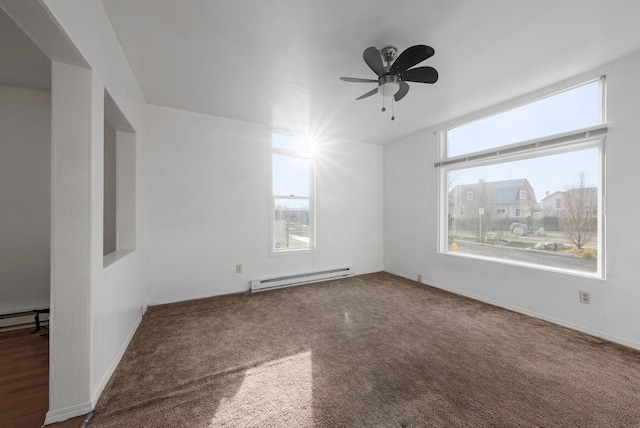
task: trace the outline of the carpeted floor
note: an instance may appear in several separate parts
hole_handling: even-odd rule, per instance
[[[89,427],[423,427],[541,427],[640,427],[640,353],[577,332],[383,273],[254,294],[225,296],[150,308],[99,402]]]

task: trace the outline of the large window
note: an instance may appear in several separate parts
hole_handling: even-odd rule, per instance
[[[607,131],[605,116],[604,77],[507,111],[441,132],[443,158],[435,166],[441,169],[441,227],[439,251],[443,253],[511,263],[599,277],[603,277],[603,176],[604,142]]]
[[[314,178],[310,142],[306,139],[276,133],[272,133],[272,189],[271,248],[273,253],[280,253],[313,249],[315,245],[314,216]]]

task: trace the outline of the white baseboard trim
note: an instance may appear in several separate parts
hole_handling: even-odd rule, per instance
[[[179,297],[174,299],[166,299],[149,302],[146,308],[162,305],[172,304],[177,303],[186,302],[194,300],[206,299],[214,297],[228,296],[229,295],[246,293],[249,289],[249,284],[247,281],[247,287],[237,291],[231,291],[227,293],[217,294],[213,294],[199,295]]]
[[[94,408],[104,389],[115,371],[123,356],[142,320],[142,316],[139,316],[124,342],[114,360],[93,392],[91,400],[91,410]],[[142,309],[142,313],[146,312],[146,304]]]
[[[378,268],[380,269],[368,270],[360,271],[356,271],[354,272],[354,276],[366,275],[371,274],[384,272],[386,271],[382,268]]]
[[[92,407],[91,403],[87,402],[80,404],[76,405],[62,409],[52,411],[48,411],[45,418],[44,425],[47,425],[55,423],[64,421],[75,417],[85,415],[92,411]]]
[[[546,321],[602,339],[638,350],[640,350],[640,343],[631,341],[599,331],[591,329],[532,311],[515,306],[509,305],[470,293],[430,281],[424,282],[423,278],[424,285],[430,286],[486,303]],[[416,281],[416,279],[407,275],[389,270],[384,270],[388,273],[414,281]]]
[[[235,291],[231,291],[219,294],[196,295],[194,296],[186,296],[173,299],[164,299],[148,302],[148,307],[184,302],[194,300],[205,299],[209,298],[216,297],[226,296],[234,294],[241,294],[250,291],[250,284],[251,283],[247,282],[245,288],[240,289]],[[386,271],[381,267],[376,269],[361,271],[355,270],[353,276],[358,276],[368,274],[376,273]]]

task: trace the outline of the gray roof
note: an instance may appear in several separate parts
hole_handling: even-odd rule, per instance
[[[596,196],[597,194],[597,187],[585,187],[584,190],[591,196]],[[550,194],[540,201],[544,201],[549,198],[553,197],[553,196],[558,194],[562,195],[566,193],[568,191],[564,190],[566,191],[556,191]],[[575,191],[580,190],[576,188],[568,190],[569,191]]]
[[[524,179],[518,179],[490,182],[484,182],[485,189],[495,195],[495,204],[512,204],[519,199],[519,191],[522,185],[526,183],[526,187],[532,192],[532,200],[536,201],[535,194],[527,179],[523,178]],[[468,191],[478,192],[482,183],[470,184],[457,186],[450,191],[449,195],[452,197],[458,192],[463,192],[460,194],[464,194]]]

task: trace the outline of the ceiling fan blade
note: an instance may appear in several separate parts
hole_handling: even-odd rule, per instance
[[[431,67],[416,67],[418,68],[411,69],[401,73],[400,75],[402,80],[413,82],[428,83],[435,83],[438,79],[438,71]]]
[[[357,98],[356,99],[356,100],[360,100],[364,98],[366,98],[375,94],[378,93],[378,89],[376,86],[376,88]]]
[[[353,82],[372,83],[377,83],[378,81],[379,80],[371,79],[356,78],[346,77],[340,77],[340,80],[348,82]]]
[[[408,92],[409,90],[409,86],[406,82],[402,81],[399,82],[400,87],[398,92],[394,95],[394,98],[396,102],[401,100]]]
[[[425,45],[416,45],[406,49],[405,51],[401,53],[392,65],[389,71],[395,73],[404,71],[412,67],[434,55],[435,52],[433,48]]]
[[[368,66],[374,71],[378,77],[380,77],[385,74],[385,71],[381,56],[380,51],[374,47],[368,47],[363,53],[363,57]]]

